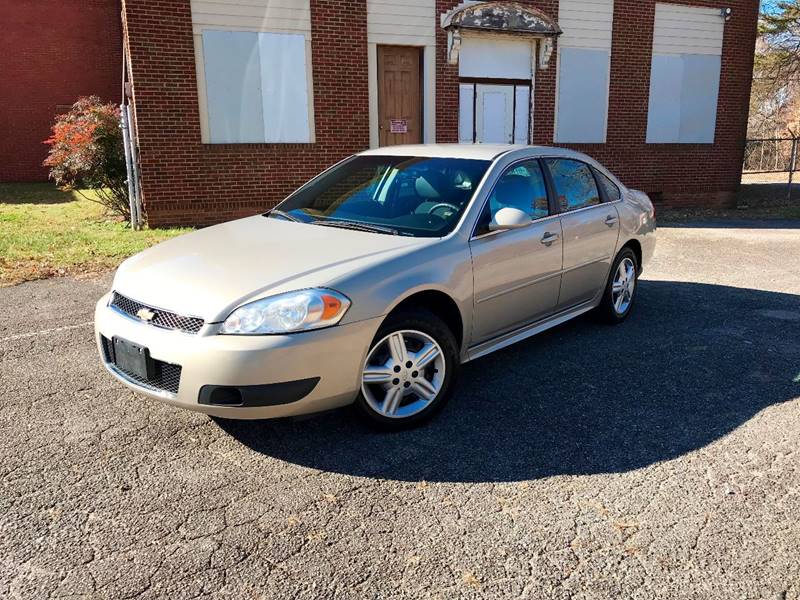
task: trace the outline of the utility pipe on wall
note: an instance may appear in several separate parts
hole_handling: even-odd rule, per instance
[[[141,229],[144,223],[144,219],[142,215],[142,199],[138,158],[136,139],[135,123],[132,116],[132,108],[130,104],[126,104],[127,116],[127,120],[132,172],[134,184],[134,201],[136,212],[136,217],[137,229]]]
[[[143,225],[142,207],[135,131],[134,132],[131,107],[128,92],[128,71],[127,48],[123,46],[122,98],[120,108],[120,126],[123,132],[123,139],[126,167],[131,227],[135,230],[141,229]]]
[[[129,198],[130,221],[132,229],[138,229],[138,221],[136,208],[136,192],[134,179],[130,146],[130,138],[128,124],[128,112],[126,104],[120,105],[120,114],[121,120],[120,124],[123,134],[123,141],[127,175],[127,182]]]

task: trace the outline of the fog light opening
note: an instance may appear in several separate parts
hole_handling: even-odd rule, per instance
[[[243,404],[242,392],[238,388],[232,387],[218,387],[211,392],[209,400],[212,405],[227,406],[239,406]]]

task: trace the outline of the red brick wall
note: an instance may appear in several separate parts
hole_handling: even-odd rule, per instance
[[[447,59],[447,34],[437,23],[436,33],[436,141],[440,143],[458,143],[459,98],[458,85],[458,66],[450,65]],[[460,3],[460,0],[436,0],[436,20],[441,15]]]
[[[725,29],[715,140],[714,144],[645,144],[646,137],[655,0],[615,0],[607,140],[605,144],[569,145],[598,159],[618,175],[626,185],[647,191],[662,205],[681,206],[715,206],[729,204],[739,184],[746,129],[758,6],[757,0],[729,0],[725,2],[702,0],[669,0],[689,5],[733,8],[733,14]],[[457,141],[458,103],[458,68],[446,63],[446,35],[441,30],[437,35],[437,141]],[[534,143],[552,145],[555,101],[556,55],[555,49],[549,70],[536,72],[534,96]],[[558,0],[531,0],[531,4],[558,19]],[[461,0],[437,0],[437,16],[458,4]]]
[[[123,0],[123,13],[132,62],[133,84],[142,167],[145,210],[153,225],[207,224],[257,212],[274,204],[313,175],[346,155],[367,148],[369,141],[366,6],[365,0],[311,0],[313,79],[316,139],[314,144],[262,144],[206,145],[201,143],[193,42],[189,0]],[[655,0],[616,0],[615,6],[607,144],[575,145],[610,167],[628,185],[645,190],[664,203],[710,205],[727,203],[738,186],[745,132],[757,13],[757,0],[729,0],[721,5],[707,0],[675,0],[686,4],[733,7],[733,15],[725,30],[716,137],[714,145],[682,144],[654,145],[645,143]],[[438,26],[439,16],[461,0],[436,0],[437,40],[436,58],[437,142],[457,141],[458,121],[458,68],[446,63],[446,35]],[[549,70],[537,72],[534,94],[534,143],[553,144],[556,65],[555,52]],[[558,18],[558,0],[530,0],[531,4]]]
[[[533,135],[532,144],[552,145],[554,133],[554,121],[556,98],[557,51],[559,42],[555,39],[553,46],[553,52],[550,59],[549,67],[545,70],[537,69],[534,80]],[[541,0],[530,3],[557,20],[559,5],[558,0]],[[536,62],[538,65],[538,54]]]
[[[60,106],[71,105],[79,96],[95,94],[108,101],[119,102],[121,94],[122,46],[119,0],[6,0],[0,10],[2,29],[0,39],[0,182],[47,180],[47,170],[41,165],[47,154],[47,147],[41,142],[50,136],[50,129]]]
[[[316,144],[245,144],[213,145],[201,143],[196,76],[189,0],[123,0],[124,20],[131,57],[133,86],[142,168],[142,187],[148,220],[152,225],[207,224],[256,213],[273,205],[324,168],[350,154],[367,148],[369,144],[366,10],[365,0],[311,0],[313,80]]]
[[[729,206],[739,185],[746,133],[758,10],[757,0],[728,0],[722,3],[703,0],[671,0],[672,2],[696,6],[732,7],[732,17],[725,25],[715,138],[714,144],[646,144],[646,138],[655,0],[615,0],[607,144],[573,146],[593,156],[608,166],[628,185],[649,192],[656,202],[664,206]]]

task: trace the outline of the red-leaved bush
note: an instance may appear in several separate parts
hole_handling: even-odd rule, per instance
[[[50,168],[50,177],[62,188],[78,190],[83,189],[94,189],[97,201],[116,214],[130,218],[127,176],[119,108],[113,104],[104,104],[97,96],[81,97],[66,114],[58,116],[52,130],[54,134],[44,142],[51,147],[44,165]]]

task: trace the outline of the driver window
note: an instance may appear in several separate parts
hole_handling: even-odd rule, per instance
[[[538,160],[532,159],[511,166],[500,178],[497,182],[488,201],[485,206],[477,227],[476,233],[480,235],[489,231],[489,224],[500,209],[507,207],[517,208],[526,212],[534,220],[549,216],[549,209],[545,181]]]

